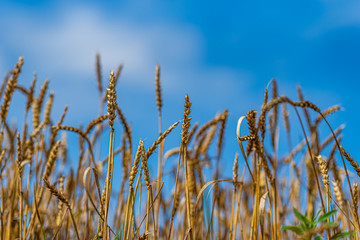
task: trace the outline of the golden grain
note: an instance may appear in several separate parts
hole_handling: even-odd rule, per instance
[[[323,159],[321,155],[317,156],[316,157],[320,166],[320,172],[322,176],[322,178],[325,188],[326,192],[329,192],[329,187],[330,187],[329,183],[329,179],[328,170],[327,162],[324,160]]]
[[[58,212],[56,218],[56,224],[58,227],[61,223],[61,219],[63,212],[63,204],[65,204],[61,201],[59,201],[58,206]],[[59,180],[60,190],[58,191],[62,194],[63,194],[64,188],[64,176],[61,176]]]
[[[77,133],[85,139],[87,139],[87,136],[81,129],[70,126],[54,126],[53,129],[58,130],[64,130],[73,132]]]
[[[198,144],[200,152],[197,154],[196,155],[196,159],[200,153],[202,153],[207,156],[207,152],[210,146],[210,145],[216,134],[216,131],[217,127],[218,126],[214,125],[209,129],[209,133],[205,135],[204,133],[204,141],[199,141]]]
[[[55,196],[63,203],[69,208],[71,208],[69,201],[66,199],[64,195],[60,192],[52,185],[50,183],[48,180],[49,179],[44,178],[46,179],[43,179],[43,181],[45,185],[54,196]]]
[[[256,136],[252,135],[248,134],[250,135],[246,135],[239,137],[241,138],[237,138],[241,141],[246,141],[253,140],[256,138],[254,137]]]
[[[108,111],[109,125],[112,129],[116,115],[115,111],[117,103],[116,102],[116,92],[114,82],[114,73],[115,72],[111,71],[109,85],[107,89],[108,108]]]
[[[29,110],[33,102],[34,93],[37,79],[37,76],[35,72],[34,75],[30,88],[28,92],[26,105],[25,112],[27,113]]]
[[[340,110],[341,109],[340,105],[335,105],[323,111],[322,114],[323,116],[327,116],[335,112]],[[317,126],[323,118],[322,116],[319,116],[315,119],[314,126]]]
[[[343,147],[344,146],[340,146],[341,153],[343,154],[346,159],[347,159],[354,169],[359,177],[360,177],[360,168],[357,162],[351,157],[349,153],[347,153]]]
[[[237,153],[235,156],[233,168],[233,183],[236,187],[236,183],[238,182],[238,160],[239,156]]]
[[[159,114],[161,114],[162,104],[162,98],[161,89],[160,72],[160,67],[158,63],[156,66],[155,82],[156,88],[156,103]]]
[[[185,97],[185,103],[183,116],[184,116],[183,120],[182,129],[182,141],[185,145],[188,143],[189,131],[188,133],[190,126],[190,122],[191,118],[190,116],[191,108],[191,104],[189,100],[189,96],[187,94]]]
[[[131,170],[129,178],[129,186],[132,186],[133,183],[137,173],[139,165],[141,159],[140,158],[143,151],[144,146],[143,145],[143,141],[141,140],[140,139],[139,143],[135,158],[132,169]]]
[[[148,191],[151,188],[151,184],[149,170],[147,164],[147,160],[145,155],[143,155],[142,158],[143,158],[142,165],[141,167],[144,173],[144,178]]]
[[[1,107],[0,115],[2,123],[3,122],[4,122],[6,118],[12,95],[14,91],[17,84],[18,77],[21,71],[21,68],[23,64],[23,57],[20,57],[19,60],[12,71],[12,76],[9,78],[8,82],[4,96],[4,101]]]
[[[256,112],[255,110],[251,110],[247,113],[246,118],[248,122],[248,125],[251,137],[252,136],[254,136],[254,138],[253,140],[249,139],[250,140],[247,145],[246,152],[247,156],[249,156],[251,152],[252,152],[255,145],[255,142],[257,138],[256,120]]]
[[[227,109],[225,109],[222,115],[223,117],[222,121],[221,122],[220,128],[218,141],[217,146],[217,158],[220,159],[222,150],[223,149],[222,147],[224,139],[224,135],[226,124],[227,119],[229,114]]]
[[[5,88],[10,77],[11,75],[9,70],[4,77],[0,88],[0,97],[3,95]]]
[[[38,127],[40,123],[40,108],[39,108],[40,106],[38,98],[33,98],[33,102],[32,107],[33,116],[32,120],[33,126],[34,129],[38,128]]]
[[[145,155],[146,159],[148,159],[152,154],[155,150],[156,148],[165,138],[179,123],[179,121],[172,125],[162,134],[159,137],[148,149]]]
[[[45,126],[49,124],[50,124],[51,120],[50,119],[50,115],[53,103],[54,96],[54,92],[52,91],[50,94],[49,98],[46,104],[45,110],[44,123]]]
[[[23,169],[21,165],[22,161],[23,161],[22,156],[23,156],[22,154],[22,150],[20,137],[20,133],[17,133],[16,138],[17,139],[16,143],[17,143],[16,147],[17,157],[17,162],[16,160],[18,167],[20,177],[22,175],[22,171]]]
[[[90,132],[96,125],[101,123],[108,118],[108,115],[103,115],[91,121],[86,128],[85,133],[84,131],[85,135],[88,135]]]
[[[341,182],[339,181],[332,181],[334,192],[336,200],[339,204],[341,208],[341,209],[345,210],[345,196],[341,187]]]
[[[42,178],[49,179],[51,173],[56,160],[59,149],[61,142],[59,141],[58,140],[52,148],[50,152],[50,154],[46,164],[45,172],[44,173],[44,177]]]
[[[357,223],[359,219],[358,218],[358,204],[359,192],[358,185],[359,184],[355,183],[353,185],[353,209],[352,207],[353,214],[355,218],[355,220]]]
[[[40,91],[37,104],[38,104],[39,111],[41,111],[43,104],[43,103],[47,89],[48,89],[49,81],[50,80],[46,79],[41,88]]]

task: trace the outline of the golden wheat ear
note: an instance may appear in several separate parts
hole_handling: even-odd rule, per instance
[[[6,118],[10,103],[13,93],[17,84],[19,74],[20,74],[23,63],[23,57],[20,57],[19,60],[12,71],[11,77],[9,79],[7,84],[5,93],[4,95],[4,99],[3,103],[1,107],[0,115],[2,123],[4,123]]]
[[[51,116],[50,118],[51,111],[53,104],[54,97],[54,93],[53,90],[50,94],[49,98],[46,104],[44,116],[44,125],[47,125],[51,123]]]
[[[107,97],[108,107],[107,105],[109,124],[110,128],[113,128],[114,121],[116,117],[116,96],[116,92],[114,82],[114,73],[115,72],[111,71],[110,76],[109,85],[107,89]]]
[[[45,171],[43,177],[44,179],[48,180],[53,169],[53,167],[57,158],[57,154],[58,154],[61,142],[59,141],[58,140],[52,148],[50,152],[49,157],[47,161]]]
[[[55,186],[51,185],[47,178],[43,178],[43,181],[46,187],[51,193],[53,195],[57,198],[63,203],[66,205],[70,213],[70,214],[74,227],[77,239],[80,240],[80,238],[78,230],[75,219],[73,215],[73,212],[70,203],[61,192],[56,189]]]

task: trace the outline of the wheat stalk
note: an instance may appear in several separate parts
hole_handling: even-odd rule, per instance
[[[159,135],[161,135],[162,129],[162,99],[161,87],[160,74],[160,67],[158,63],[156,66],[155,80],[156,90],[156,103],[158,111],[158,121]],[[160,188],[162,176],[162,168],[163,162],[162,164],[164,142],[162,142],[159,147],[158,162],[158,180],[156,185],[156,189],[159,190]],[[161,198],[161,193],[159,199],[155,204],[156,222],[158,222],[160,204]],[[157,226],[155,235],[157,239],[159,236],[159,226]]]
[[[195,235],[191,219],[191,213],[190,211],[191,207],[190,200],[191,202],[191,197],[189,189],[190,189],[189,175],[188,171],[187,146],[189,134],[190,123],[191,117],[190,118],[191,108],[191,102],[189,101],[189,97],[187,94],[185,97],[185,101],[183,117],[182,132],[182,136],[181,143],[183,151],[184,172],[185,176],[185,188],[187,216],[187,222],[190,234],[190,239],[194,239]]]
[[[233,183],[234,187],[232,201],[231,216],[230,221],[230,225],[229,223],[230,229],[229,240],[232,240],[232,236],[235,235],[234,230],[235,232],[236,226],[236,218],[234,221],[234,211],[235,205],[234,207],[235,202],[235,198],[237,191],[238,173],[238,154],[235,155],[235,156],[233,168]]]

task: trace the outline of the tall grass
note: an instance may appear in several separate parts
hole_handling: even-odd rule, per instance
[[[180,143],[178,147],[168,150],[164,141],[173,130],[180,127],[178,119],[164,131],[162,124],[162,103],[160,67],[156,65],[155,84],[159,137],[153,140],[148,149],[144,147],[145,135],[140,139],[132,139],[132,129],[137,127],[130,125],[118,104],[116,96],[116,85],[123,66],[110,73],[108,84],[102,80],[100,55],[96,54],[96,72],[100,106],[99,116],[84,127],[62,125],[67,113],[67,105],[58,121],[51,118],[51,112],[54,101],[54,92],[48,93],[49,80],[43,83],[38,96],[34,96],[37,80],[36,74],[30,86],[23,86],[19,78],[24,59],[20,57],[13,70],[4,77],[1,90],[0,161],[0,239],[227,239],[309,239],[317,235],[326,236],[329,240],[341,231],[356,232],[350,238],[358,239],[359,227],[358,204],[360,167],[341,144],[343,126],[333,130],[327,120],[327,116],[341,109],[337,105],[322,111],[313,103],[307,100],[299,87],[297,100],[279,95],[276,80],[271,81],[271,98],[266,88],[261,109],[250,111],[239,118],[237,129],[232,130],[240,148],[232,149],[235,156],[232,177],[220,171],[220,164],[228,160],[222,155],[226,125],[230,113],[226,109],[204,124],[195,123],[191,116],[191,96],[185,96]],[[306,213],[307,218],[311,220],[316,212],[331,212],[331,218],[318,227],[299,235],[280,229],[284,226],[298,223],[292,213],[294,208]],[[12,100],[15,90],[26,96],[23,122],[16,126],[9,122],[8,109],[13,107]],[[59,132],[73,132],[79,137],[79,156],[72,156],[78,168],[72,168],[67,155],[69,148],[66,137]],[[99,157],[103,135],[108,132],[109,136],[108,156],[104,160]],[[164,161],[174,161],[176,165],[169,171],[164,169]],[[123,176],[120,184],[113,184],[114,174]],[[332,134],[324,139],[319,138],[327,127]],[[292,134],[300,134],[301,139],[293,145]],[[114,161],[121,162],[122,169],[114,169]],[[294,120],[291,124],[289,109],[294,109]],[[150,161],[157,170],[157,174],[150,172]],[[287,137],[280,140],[280,132],[285,132]],[[242,162],[246,165],[240,175],[239,170]],[[133,154],[133,140],[138,143]],[[353,174],[349,172],[348,165],[351,165]],[[157,157],[157,162],[148,160]],[[105,91],[103,85],[109,85]]]

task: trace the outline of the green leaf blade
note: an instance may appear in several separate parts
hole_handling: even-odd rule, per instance
[[[297,218],[298,218],[301,223],[305,225],[306,229],[310,229],[312,224],[311,223],[311,222],[307,217],[303,215],[298,211],[294,208],[293,209],[294,213]]]
[[[337,212],[337,208],[336,210],[331,211],[322,215],[318,218],[317,222],[322,222],[326,220],[332,216]]]
[[[355,234],[355,232],[349,233],[351,232],[339,232],[341,233],[337,233],[330,238],[329,240],[335,240],[340,239],[347,238],[351,236],[354,236]]]
[[[302,235],[304,233],[303,229],[299,226],[285,226],[280,229],[283,231],[289,230],[297,234],[298,235]]]

